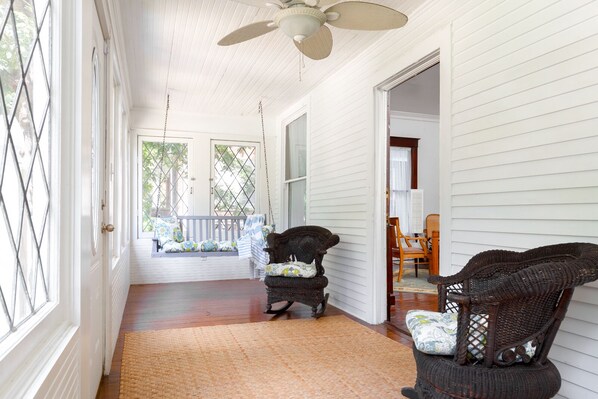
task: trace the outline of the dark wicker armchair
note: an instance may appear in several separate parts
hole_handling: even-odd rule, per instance
[[[487,251],[474,256],[459,273],[448,277],[432,276],[429,281],[438,285],[440,312],[458,312],[457,323],[456,350],[454,357],[424,354],[413,347],[417,367],[417,380],[414,388],[404,388],[402,394],[409,398],[458,398],[525,399],[553,397],[560,390],[561,378],[556,366],[546,358],[566,312],[575,287],[598,279],[598,245],[579,243],[546,246],[520,253],[498,250]],[[532,354],[526,349],[534,348]]]
[[[272,233],[267,236],[268,248],[263,249],[269,253],[270,263],[283,263],[291,261],[298,261],[310,264],[314,261],[317,271],[316,276],[311,278],[282,277],[278,276],[266,276],[265,281],[268,296],[266,313],[279,314],[285,311],[296,301],[312,307],[312,316],[317,318],[323,314],[326,308],[328,298],[328,294],[324,295],[324,289],[328,284],[328,280],[324,275],[324,269],[322,265],[322,259],[327,250],[339,242],[339,237],[328,230],[318,226],[301,226],[288,229],[282,233]],[[283,301],[288,302],[279,309],[273,310],[271,305]]]

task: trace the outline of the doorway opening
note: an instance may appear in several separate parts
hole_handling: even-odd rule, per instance
[[[440,77],[439,53],[436,52],[401,72],[380,87],[386,106],[386,202],[385,207],[386,255],[386,266],[387,322],[406,332],[404,317],[407,311],[413,308],[435,310],[438,302],[435,287],[426,280],[430,274],[438,274],[439,266],[438,238],[435,242],[436,248],[432,248],[432,232],[425,220],[439,219],[440,208],[439,197]],[[439,231],[438,224],[433,229]]]

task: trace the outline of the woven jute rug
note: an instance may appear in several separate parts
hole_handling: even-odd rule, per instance
[[[311,319],[292,320],[126,333],[121,371],[120,398],[326,398],[401,398],[400,389],[405,386],[413,386],[415,379],[415,366],[411,349],[343,316],[326,316],[317,320]]]

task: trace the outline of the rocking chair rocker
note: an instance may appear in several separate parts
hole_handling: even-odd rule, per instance
[[[267,236],[268,248],[263,249],[269,253],[270,263],[284,263],[292,261],[299,261],[308,264],[314,262],[317,270],[316,275],[311,278],[272,276],[266,275],[265,282],[267,289],[267,307],[265,313],[272,314],[280,314],[284,312],[295,302],[300,302],[312,307],[312,317],[318,318],[325,312],[328,298],[328,294],[324,294],[324,289],[328,284],[328,280],[324,275],[324,269],[322,265],[322,260],[328,249],[339,243],[339,237],[328,230],[318,226],[302,226],[289,229],[282,233],[272,233]],[[288,302],[279,309],[272,309],[273,304],[282,301]]]

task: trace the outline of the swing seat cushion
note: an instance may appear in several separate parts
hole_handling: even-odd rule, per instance
[[[191,241],[184,241],[180,243],[175,241],[171,241],[163,245],[164,252],[169,253],[195,252],[199,252],[199,247],[198,243]]]
[[[163,244],[163,252],[168,253],[198,252],[237,252],[237,245],[235,241],[225,241],[219,242],[212,240],[206,240],[199,243],[189,240],[181,242],[171,240]]]
[[[214,252],[218,251],[218,242],[217,242],[213,240],[205,240],[201,242],[200,247],[201,252]]]
[[[237,245],[236,241],[222,241],[218,243],[218,251],[225,252],[233,252],[237,251]]]

